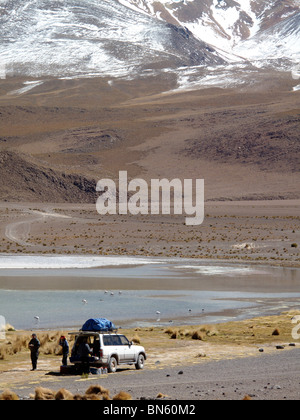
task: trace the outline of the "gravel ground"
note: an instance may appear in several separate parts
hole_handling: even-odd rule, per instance
[[[109,390],[112,396],[122,390],[130,393],[135,400],[144,399],[155,399],[159,393],[166,395],[165,399],[178,400],[232,400],[242,400],[246,394],[255,400],[281,400],[285,399],[292,400],[298,400],[300,396],[300,348],[291,350],[280,350],[275,354],[270,355],[260,354],[256,357],[208,362],[196,365],[160,369],[158,364],[156,369],[148,369],[138,372],[131,369],[125,369],[117,373],[106,376],[91,376],[85,380],[78,377],[65,377],[57,376],[52,379],[47,375],[44,382],[38,385],[57,390],[63,387],[74,393],[83,393],[91,384],[100,384]],[[35,385],[28,386],[24,384],[20,388],[15,390],[20,397],[28,398],[29,394],[34,392]]]

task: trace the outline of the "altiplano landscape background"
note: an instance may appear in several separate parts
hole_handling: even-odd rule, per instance
[[[116,321],[135,327],[125,331],[129,338],[145,346],[149,355],[145,371],[137,373],[126,369],[114,375],[102,375],[100,379],[113,395],[122,389],[134,399],[242,399],[246,393],[254,399],[299,399],[298,342],[291,334],[298,328],[300,247],[300,6],[298,0],[1,0],[0,5],[0,283],[3,316],[12,317],[21,332],[8,325],[7,339],[0,343],[0,391],[10,387],[22,399],[31,399],[36,386],[64,387],[74,393],[85,393],[87,381],[99,382],[99,377],[60,376],[57,340],[61,332],[41,331],[42,349],[37,371],[29,372],[30,361],[27,347],[30,329],[80,327],[81,320],[109,311],[120,316]],[[205,218],[202,226],[186,226],[184,215],[99,215],[96,208],[98,180],[108,178],[118,183],[119,171],[128,171],[128,179],[141,178],[150,184],[151,179],[205,179]],[[219,324],[195,326],[203,321]],[[11,396],[7,391],[0,399]]]

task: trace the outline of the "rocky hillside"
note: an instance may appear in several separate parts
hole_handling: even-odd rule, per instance
[[[1,200],[5,201],[30,201],[53,202],[95,202],[96,198],[95,189],[95,181],[86,179],[85,177],[73,175],[67,175],[62,173],[58,173],[48,168],[43,168],[30,162],[16,153],[8,152],[0,152],[0,178],[3,182],[1,188]]]

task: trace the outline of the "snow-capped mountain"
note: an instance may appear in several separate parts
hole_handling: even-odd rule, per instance
[[[134,10],[139,10],[143,13],[154,16],[158,19],[188,28],[197,38],[216,47],[243,57],[247,59],[270,59],[288,57],[299,61],[300,53],[300,0],[294,0],[178,0],[119,0],[120,3],[125,4]]]
[[[292,71],[293,77],[298,78],[300,71],[300,0],[0,0],[0,79],[7,75],[23,75],[37,78],[51,76],[57,77],[100,76],[131,78],[157,74],[162,71],[178,78],[178,89],[202,85],[227,86],[256,83],[257,70],[263,67]],[[25,86],[26,92],[35,86]]]
[[[192,35],[188,30],[131,9],[116,0],[0,0],[0,59],[1,67],[5,66],[6,75],[26,75],[34,77],[49,76],[63,77],[81,75],[95,75],[121,77],[133,77],[153,69],[177,68],[182,66],[209,65],[223,64],[224,60],[209,46]]]

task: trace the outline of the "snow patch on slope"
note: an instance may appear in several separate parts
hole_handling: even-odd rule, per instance
[[[299,31],[300,23],[297,17],[297,10],[300,6],[299,1],[285,0],[280,1],[274,0],[267,1],[263,0],[186,0],[182,1],[170,0],[119,0],[128,5],[158,18],[168,20],[170,18],[178,24],[189,29],[197,38],[231,55],[231,61],[234,61],[234,55],[249,60],[266,60],[282,58],[287,58],[295,62],[300,59],[300,36]]]
[[[206,50],[206,46],[184,30],[180,31],[164,22],[158,20],[137,10],[135,6],[125,0],[75,0],[38,0],[34,1],[14,0],[16,1],[4,0],[0,3],[0,63],[4,63],[7,75],[29,75],[36,78],[43,76],[72,77],[81,75],[123,77],[142,74],[145,69],[164,67],[165,63],[172,62],[175,68],[180,63],[187,65],[196,61],[205,63],[211,59],[217,63],[222,61],[215,52]]]

